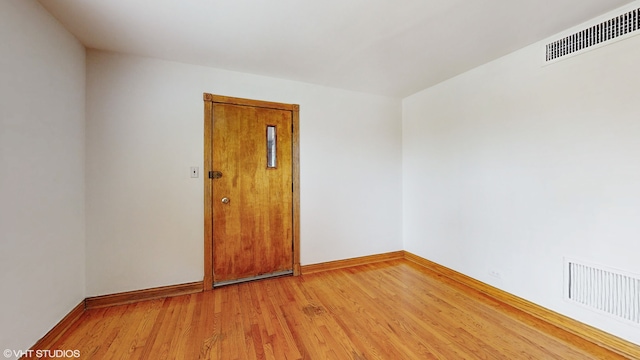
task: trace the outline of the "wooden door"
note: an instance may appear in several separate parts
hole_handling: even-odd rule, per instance
[[[294,144],[294,109],[297,115],[297,106],[214,96],[210,106],[211,116],[211,168],[210,179],[211,183],[212,261],[214,286],[265,277],[292,274],[296,268],[294,236],[295,223],[294,214],[294,154],[298,148]]]

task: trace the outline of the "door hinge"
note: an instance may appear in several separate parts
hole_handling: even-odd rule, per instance
[[[213,179],[213,171],[209,171],[208,173],[208,177],[211,179]]]

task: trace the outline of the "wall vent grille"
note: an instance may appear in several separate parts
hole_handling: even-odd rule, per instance
[[[588,307],[640,325],[640,276],[633,275],[614,270],[606,269],[570,260],[566,260],[568,280],[568,299]]]
[[[636,9],[595,25],[546,45],[546,61],[548,62],[596,45],[612,40],[619,37],[640,30],[640,9]]]

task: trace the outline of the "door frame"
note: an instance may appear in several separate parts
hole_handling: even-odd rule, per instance
[[[293,240],[293,276],[300,276],[300,168],[299,145],[299,104],[288,104],[216,95],[204,92],[203,96],[204,104],[204,165],[203,169],[204,195],[204,269],[203,290],[213,290],[213,179],[209,178],[209,173],[214,170],[212,154],[213,146],[213,106],[217,103],[248,106],[291,111],[292,115],[292,164],[293,196],[292,200]]]

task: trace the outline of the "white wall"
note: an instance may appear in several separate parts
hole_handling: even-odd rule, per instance
[[[191,65],[89,50],[87,63],[87,296],[97,295],[202,280],[203,274],[203,179],[189,179],[189,166],[203,166],[203,92],[301,105],[301,262],[308,264],[398,250],[402,249],[401,218],[401,100]]]
[[[409,97],[403,100],[403,232],[405,249],[536,303],[640,344],[639,328],[584,309],[563,301],[563,257],[573,257],[640,274],[640,122],[640,70],[640,35],[545,67],[541,66],[542,43],[535,44]],[[499,271],[501,279],[488,276],[489,271]]]
[[[0,4],[0,267],[0,349],[27,350],[85,297],[84,230],[84,130],[85,52],[80,43],[72,36],[35,1],[3,0]]]

